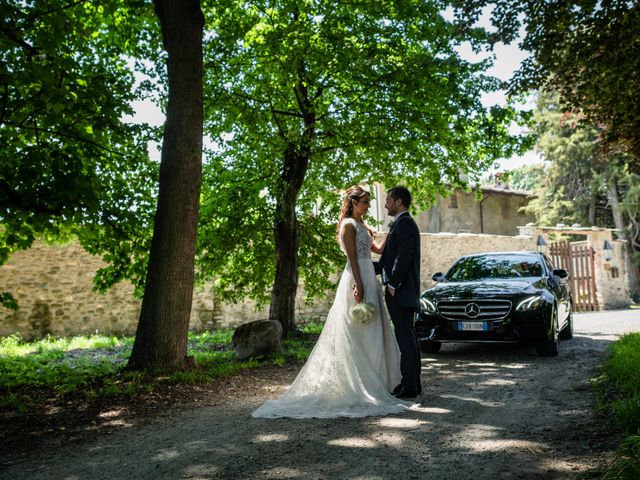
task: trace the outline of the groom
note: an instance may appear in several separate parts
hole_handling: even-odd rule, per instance
[[[383,285],[386,285],[385,300],[394,328],[401,355],[401,384],[396,387],[392,393],[399,398],[414,398],[421,393],[420,371],[421,363],[417,339],[413,325],[414,313],[419,309],[420,259],[420,240],[419,229],[408,211],[411,201],[411,194],[405,187],[396,186],[387,191],[385,207],[389,215],[396,217],[390,228],[378,267],[378,273],[382,274]]]

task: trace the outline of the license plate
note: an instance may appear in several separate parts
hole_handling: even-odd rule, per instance
[[[458,321],[458,331],[488,331],[488,326],[486,322],[468,322]]]

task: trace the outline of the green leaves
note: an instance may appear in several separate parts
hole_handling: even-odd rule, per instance
[[[274,207],[284,174],[286,151],[309,159],[308,170],[296,202],[300,231],[300,272],[308,292],[315,294],[330,286],[327,280],[342,260],[334,240],[338,190],[352,183],[382,181],[388,184],[403,182],[413,188],[418,206],[424,206],[448,182],[458,183],[458,172],[479,173],[497,160],[526,145],[509,135],[507,129],[517,115],[511,107],[486,109],[479,100],[483,92],[499,88],[499,82],[483,74],[488,65],[465,62],[455,52],[454,45],[467,40],[476,45],[485,39],[478,32],[465,36],[442,17],[440,1],[346,3],[227,1],[203,4],[211,31],[206,36],[205,61],[208,66],[205,98],[208,110],[206,130],[216,145],[216,157],[209,160],[208,172],[214,196],[203,194],[202,249],[208,251],[199,258],[202,274],[216,275],[218,292],[232,298],[240,288],[260,299],[273,280],[274,247],[271,239],[274,220]],[[247,258],[256,262],[249,278]],[[266,190],[264,198],[254,194]]]
[[[0,305],[6,308],[13,310],[18,310],[18,305],[14,297],[8,292],[0,292]]]
[[[16,1],[3,2],[0,8],[0,95],[2,99],[0,111],[0,222],[4,227],[0,233],[0,253],[28,247],[36,236],[77,234],[90,252],[120,258],[125,255],[127,264],[140,262],[147,254],[132,246],[126,255],[121,251],[124,244],[143,245],[150,232],[149,225],[157,179],[157,167],[148,159],[147,144],[158,133],[143,125],[127,125],[122,118],[132,113],[131,102],[134,98],[135,78],[123,59],[136,52],[127,49],[125,38],[117,35],[144,22],[145,2],[126,2],[117,0],[60,4],[39,0],[27,4]],[[109,277],[112,283],[132,273],[128,270],[118,269]],[[6,261],[6,254],[1,254],[0,262]],[[129,8],[136,3],[138,11]]]
[[[514,2],[506,0],[491,1],[475,0],[455,3],[458,8],[460,24],[469,28],[476,20],[482,8],[490,6],[492,21],[498,30],[494,36],[495,40],[509,43],[515,40],[521,27],[527,30],[521,45],[532,54],[513,78],[511,84],[512,91],[527,91],[533,89],[544,88],[559,92],[568,110],[580,110],[584,126],[597,125],[602,126],[601,139],[614,148],[622,148],[632,156],[633,167],[636,172],[640,167],[640,111],[632,106],[639,104],[638,73],[640,69],[640,58],[636,53],[640,35],[640,6],[637,2],[585,0],[577,3],[563,0],[540,2],[533,0]]]

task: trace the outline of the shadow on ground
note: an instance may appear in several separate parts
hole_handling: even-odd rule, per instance
[[[99,420],[112,422],[113,429],[92,433],[90,429],[61,437],[63,441],[44,443],[24,457],[5,458],[1,479],[114,479],[119,478],[190,479],[397,479],[401,478],[432,479],[565,479],[578,472],[589,472],[601,465],[611,443],[594,414],[590,382],[610,340],[582,334],[562,344],[559,358],[538,357],[531,348],[511,345],[445,345],[438,355],[423,355],[423,395],[418,410],[395,416],[329,420],[253,419],[249,414],[265,399],[277,396],[295,376],[295,369],[283,377],[262,379],[256,388],[243,392],[241,386],[221,404],[197,406],[158,415],[143,423],[119,417],[118,410]]]

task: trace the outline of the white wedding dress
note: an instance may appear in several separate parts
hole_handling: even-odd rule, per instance
[[[364,301],[375,306],[374,318],[366,324],[354,322],[349,315],[349,308],[355,304],[352,288],[355,282],[348,262],[337,288],[336,296],[316,345],[294,382],[280,398],[266,401],[252,413],[252,417],[275,418],[282,417],[309,418],[358,417],[399,413],[410,408],[415,404],[397,399],[388,392],[400,383],[400,354],[382,297],[380,285],[376,278],[371,257],[371,238],[363,225],[348,217],[341,223],[341,230],[347,224],[355,225],[357,258],[364,289]]]

